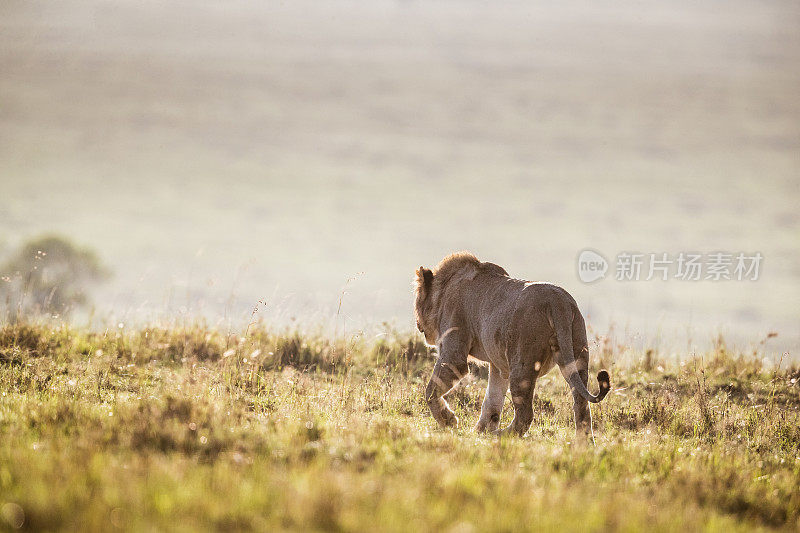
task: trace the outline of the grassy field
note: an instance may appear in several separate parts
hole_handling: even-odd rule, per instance
[[[614,346],[599,346],[591,367],[609,366],[614,390],[594,411],[596,446],[572,446],[571,409],[564,380],[554,374],[540,380],[534,424],[526,438],[480,436],[473,433],[486,380],[478,368],[450,398],[463,426],[453,431],[437,429],[428,413],[421,392],[434,357],[417,338],[392,331],[376,339],[351,338],[337,342],[320,335],[252,326],[247,332],[230,335],[204,326],[109,330],[103,333],[39,325],[7,325],[0,330],[0,518],[3,528],[37,530],[376,530],[397,531],[420,530],[710,530],[797,529],[800,525],[800,368],[766,364],[758,353],[729,353],[721,342],[714,351],[669,364],[652,351],[629,359],[640,362],[622,365]]]

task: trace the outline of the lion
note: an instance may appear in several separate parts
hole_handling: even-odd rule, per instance
[[[468,373],[468,357],[489,364],[488,385],[475,431],[501,434],[513,432],[524,436],[533,420],[533,399],[536,380],[557,365],[572,391],[577,440],[593,440],[591,415],[588,403],[599,403],[610,391],[610,378],[606,369],[598,372],[599,393],[593,396],[587,388],[589,353],[584,320],[573,297],[565,289],[549,283],[525,281],[513,278],[499,265],[478,260],[472,253],[460,252],[445,257],[434,270],[421,267],[416,271],[414,312],[418,328],[429,345],[438,347],[438,358],[424,395],[434,418],[443,427],[458,426],[458,420],[443,397]],[[500,417],[509,385],[514,409],[514,419],[508,427],[499,430]]]

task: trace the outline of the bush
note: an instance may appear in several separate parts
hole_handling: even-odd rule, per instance
[[[67,315],[75,309],[88,306],[90,302],[87,292],[92,285],[107,278],[111,274],[92,250],[77,246],[64,237],[53,235],[48,235],[35,238],[27,242],[0,267],[0,292],[11,319],[16,321],[19,317],[56,314]]]

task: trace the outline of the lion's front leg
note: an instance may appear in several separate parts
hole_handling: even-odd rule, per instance
[[[465,376],[468,370],[467,355],[469,347],[467,343],[451,334],[447,339],[440,344],[440,354],[429,382],[426,388],[425,397],[432,414],[438,423],[444,427],[457,427],[458,419],[443,397]]]
[[[475,428],[476,432],[494,432],[498,429],[505,397],[507,391],[509,386],[509,380],[503,377],[495,365],[491,364],[490,367],[488,384],[484,400],[482,405],[480,418]]]

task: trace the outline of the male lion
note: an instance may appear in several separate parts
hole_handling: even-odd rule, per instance
[[[522,435],[529,429],[533,415],[532,403],[536,379],[557,364],[572,391],[577,439],[593,438],[588,402],[597,403],[605,397],[611,387],[608,371],[602,370],[597,374],[600,390],[596,396],[588,392],[588,348],[584,320],[573,297],[561,287],[541,282],[529,282],[512,278],[499,265],[479,261],[473,254],[462,252],[445,257],[433,271],[421,266],[416,273],[415,292],[415,315],[418,327],[430,345],[438,345],[438,358],[426,391],[426,400],[435,419],[443,426],[457,426],[458,420],[443,398],[468,371],[468,356],[490,364],[489,381],[476,430],[497,432],[506,392],[510,386],[515,413],[513,422],[501,432],[513,431]]]

